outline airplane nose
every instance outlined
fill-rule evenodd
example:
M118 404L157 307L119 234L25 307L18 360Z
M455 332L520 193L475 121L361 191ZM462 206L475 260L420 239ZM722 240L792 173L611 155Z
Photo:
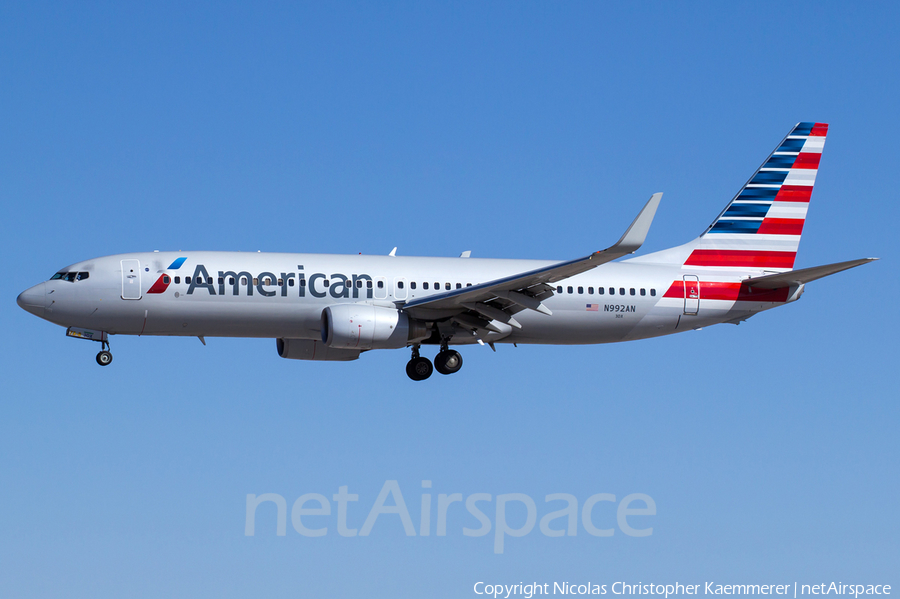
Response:
M17 304L23 309L39 317L43 317L45 308L46 283L41 283L24 291L17 297Z

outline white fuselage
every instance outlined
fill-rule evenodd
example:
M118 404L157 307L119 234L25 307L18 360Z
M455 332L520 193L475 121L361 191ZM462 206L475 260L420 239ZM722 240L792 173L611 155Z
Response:
M490 259L221 252L156 252L114 255L74 264L61 272L88 272L85 280L52 279L25 292L34 313L56 324L126 335L148 335L322 339L322 311L332 305L358 303L401 309L405 302L551 265L554 261ZM553 313L549 315L527 309L515 315L522 328L505 327L486 336L485 341L543 344L597 344L653 337L728 321L738 321L791 300L800 294L749 300L706 293L710 281L738 288L746 273L731 271L693 273L689 267L631 261L608 263L555 284L557 292L543 303ZM459 345L479 341L475 336L456 334L450 343ZM692 282L697 275L698 287L679 285L684 279ZM183 257L177 269L169 268Z

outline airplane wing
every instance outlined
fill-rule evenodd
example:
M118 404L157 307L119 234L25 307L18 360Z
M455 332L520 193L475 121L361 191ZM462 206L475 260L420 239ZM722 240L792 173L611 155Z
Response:
M453 317L466 328L497 330L489 321L496 320L517 328L522 328L512 315L527 308L546 314L552 314L541 302L554 294L554 289L550 284L587 271L603 264L634 252L643 245L663 193L655 193L649 200L618 242L612 246L584 257L521 273L475 285L407 302L401 305L404 311L416 318L433 320ZM462 314L470 311L476 314Z
M774 289L810 282L878 259L876 258L866 258L796 270L746 279L741 283L753 287L767 289Z

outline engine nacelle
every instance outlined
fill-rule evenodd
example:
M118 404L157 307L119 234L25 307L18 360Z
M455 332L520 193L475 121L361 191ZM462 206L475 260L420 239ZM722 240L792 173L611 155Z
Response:
M329 348L358 350L379 349L389 349L406 347L409 342L427 338L430 333L424 323L409 319L407 315L394 308L382 307L363 304L342 304L326 307L322 314L322 340Z
M358 359L361 352L357 350L329 348L322 341L306 339L280 339L276 339L278 353L281 358L291 359L325 361L349 361Z

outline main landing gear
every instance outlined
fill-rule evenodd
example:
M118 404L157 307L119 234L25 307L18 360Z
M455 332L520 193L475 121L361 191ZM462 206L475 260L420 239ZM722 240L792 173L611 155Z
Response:
M419 353L419 345L414 345L412 351L412 356L406 367L406 371L409 378L415 381L419 381L424 380L430 377L434 369L431 362L428 358L421 357Z
M449 349L445 341L441 346L441 350L435 357L434 364L427 358L420 356L419 351L419 345L413 346L411 360L407 363L406 370L409 377L415 381L420 381L429 378L435 369L442 374L447 375L455 373L459 371L462 365L463 360L459 352Z
M462 357L458 351L446 349L442 349L436 356L434 362L435 369L440 373L446 375L452 374L458 372L462 366Z
M113 358L112 354L109 350L109 346L108 342L104 341L102 343L102 350L97 354L96 359L97 363L102 366L107 366L112 362Z

